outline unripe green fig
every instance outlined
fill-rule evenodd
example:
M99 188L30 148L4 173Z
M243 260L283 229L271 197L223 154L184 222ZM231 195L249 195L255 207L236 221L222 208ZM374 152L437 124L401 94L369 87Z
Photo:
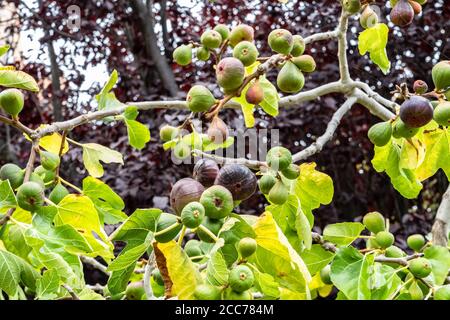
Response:
M316 65L315 61L313 57L309 55L300 55L302 56L294 57L291 61L303 72L308 72L308 73L312 72L316 69Z
M42 186L37 183L33 182L26 182L18 188L17 193L17 202L19 207L27 211L34 212L41 207L44 203L44 190Z
M422 80L416 80L413 85L413 89L415 93L420 95L426 93L428 90L428 86L426 82Z
M227 39L228 39L230 32L229 28L225 25L224 24L220 24L216 26L215 26L213 30L214 30L220 34L223 42L224 41Z
M182 66L185 66L191 63L192 59L192 47L189 45L182 45L180 46L174 50L173 54L173 58L176 63Z
M290 164L289 166L281 171L281 172L285 178L286 177L287 179L294 180L298 178L300 174L300 167L294 164Z
M132 282L127 286L125 294L127 300L141 300L143 296L145 293L143 281L138 281L140 282Z
M8 180L13 190L17 189L23 182L25 174L23 169L16 165L11 163L10 163L3 165L0 169L0 180L4 181Z
M274 186L271 189L268 195L268 200L272 203L279 205L280 205L284 204L287 200L289 195L289 191L287 187L282 181L278 180Z
M205 209L205 215L213 219L219 219L224 218L229 215L232 211L234 206L233 199L232 195L230 191L224 187L219 185L214 185L204 191L200 199L200 203L202 204Z
M446 127L450 126L450 101L445 101L440 103L439 103L435 109L434 110L433 118L438 124Z
M239 265L232 269L229 274L228 282L233 291L238 292L243 292L249 289L253 286L255 280L254 275L250 268L245 265Z
M374 237L372 238L367 239L366 244L367 249L379 249L380 247L380 246L376 241L375 236L374 238L375 234L371 233L371 237L372 236Z
M49 196L49 200L56 204L59 204L65 196L66 197L69 193L69 192L65 186L64 186L60 183L58 183L54 188L50 194Z
M181 213L181 220L184 226L191 229L197 228L201 223L205 215L205 209L201 203L197 202L191 202L184 207Z
M434 292L433 299L436 300L441 300L450 301L450 283L439 288Z
M422 235L418 234L413 234L407 238L407 243L410 248L415 251L418 252L423 248L426 242L425 238Z
M255 239L249 237L245 237L240 240L238 244L238 251L242 258L247 258L254 254L257 248L257 243Z
M253 297L250 291L237 292L231 289L232 288L227 288L224 293L223 298L223 300L253 300Z
M392 136L393 131L392 130L392 125L390 121L385 121L387 122L381 122L374 125L369 129L368 134L369 140L375 145L381 147L386 145L390 140Z
M202 61L207 61L210 57L210 50L209 52L208 48L202 46L197 49L196 54L197 59L198 59Z
M267 154L266 159L267 164L274 170L276 171L280 171L285 169L289 167L289 166L292 162L292 156L291 152L287 149L283 147L279 146L271 148Z
M160 137L162 141L166 142L174 139L178 136L179 132L179 129L176 127L168 125L164 125L160 130Z
M445 61L441 61L435 65L432 69L432 77L436 90L440 90L447 89L450 85L450 60L443 60Z
M234 47L233 52L233 57L238 59L242 62L244 66L249 66L256 62L256 60L259 54L258 50L255 45L251 42L247 41L243 41L239 43Z
M207 48L214 49L219 48L221 43L222 43L222 39L221 34L214 30L208 30L203 33L200 40L203 46Z
M221 292L222 292L221 288L208 284L201 284L196 286L194 293L194 297L198 300L220 300L221 298Z
M257 80L252 84L251 84L247 91L245 96L246 100L248 103L256 105L260 103L264 100L264 92L258 80Z
M44 189L46 188L45 183L43 179L40 175L35 172L31 172L33 173L30 176L29 181L34 182L38 184Z
M221 60L218 64L216 68L216 75L217 81L220 86L226 90L233 90L238 88L242 85L245 75L245 68L243 64L239 59L228 57Z
M360 11L361 7L361 3L360 0L342 0L342 4L344 9L348 12L352 14L354 14Z
M224 223L223 219L212 219L206 216L202 223L203 226L210 230L213 234L217 236L222 227L223 223ZM214 243L214 239L213 239L206 233L202 230L197 228L196 233L200 240L207 243Z
M182 141L179 141L175 146L173 150L173 152L174 156L178 159L183 160L187 158L191 155L191 149L189 145Z
M444 91L444 95L448 102L449 100L450 102L450 89L448 90L445 92Z
M56 176L56 174L54 170L49 170L45 169L42 165L35 168L34 173L41 177L44 182L45 186L46 185L55 180Z
M393 137L398 138L411 138L415 136L418 132L420 128L412 128L406 125L401 119L397 119L393 127L393 134L392 132Z
M304 85L305 81L304 77L302 73L293 62L287 61L282 68L278 74L277 79L277 85L280 90L287 93L296 93L302 89Z
M417 278L424 278L428 276L431 272L432 268L431 264L429 260L425 258L417 258L415 259L410 261L408 267L413 276Z
M391 258L400 258L406 256L406 253L401 249L400 248L393 245L392 245L385 249L385 256Z
M170 203L172 208L176 214L180 215L184 207L189 203L195 201L199 201L201 196L204 191L204 186L197 181L191 178L183 178L175 183L172 188L170 195Z
M167 213L162 213L159 218L157 224L157 230L156 228L155 239L156 241L161 243L165 243L169 242L174 239L178 235L181 230L182 226L178 221L177 217L175 215ZM160 234L156 234L157 233L162 231L176 224L177 226L167 231Z
M408 127L413 128L419 128L429 123L433 118L433 108L429 100L423 97L419 96L413 96L403 102L400 108L400 118Z
M45 151L41 151L40 153L41 161L41 165L47 170L53 171L59 166L60 162L60 158L58 155L51 152Z
M271 31L268 37L268 43L271 49L276 52L281 54L288 55L292 51L294 43L294 40L292 35L288 30L282 29L276 29L272 31Z
M361 14L360 18L360 22L361 26L365 29L375 26L378 22L378 16L376 12L372 9L370 5L368 5L363 11Z
M207 132L208 137L212 142L216 144L220 144L224 143L227 139L229 135L229 131L227 126L224 121L217 116L212 120Z
M396 25L401 27L405 27L412 23L412 22L414 18L414 10L413 8L407 0L399 0L396 4L391 11L390 16L392 22Z
M184 247L184 250L187 256L191 258L194 257L198 257L203 255L203 253L200 245L201 245L200 241L193 239L187 242ZM198 259L194 259L191 261L197 262L202 259L200 258L196 258Z
M164 280L161 274L159 269L157 268L155 268L152 272L152 276L154 280L158 285L163 286L164 286Z
M376 238L375 239L379 246L384 249L389 247L392 246L395 240L394 235L391 233L387 231L381 231L376 234Z
M216 100L210 90L204 86L200 85L194 85L189 91L187 95L186 101L189 109L193 112L205 112L209 110L216 102Z
M13 117L17 117L20 112L22 111L24 104L24 96L23 94L20 90L13 88L9 89L7 89L0 92L0 107L7 113Z
M322 282L327 285L331 285L334 283L332 283L330 275L331 271L331 267L328 263L323 269L321 269L320 273L320 277Z
M298 35L294 35L293 38L293 47L290 53L294 58L303 54L305 50L305 42L302 36Z
M277 180L273 175L269 174L266 174L262 176L258 182L258 184L259 188L262 193L267 195L275 184L276 184Z
M385 231L385 220L383 216L378 212L371 212L366 214L363 218L363 223L368 230L373 233L377 234L378 232Z
M239 42L243 41L247 41L252 42L254 39L254 30L251 26L244 24L239 24L239 25L232 29L228 39L229 39L229 43L231 47L235 47Z

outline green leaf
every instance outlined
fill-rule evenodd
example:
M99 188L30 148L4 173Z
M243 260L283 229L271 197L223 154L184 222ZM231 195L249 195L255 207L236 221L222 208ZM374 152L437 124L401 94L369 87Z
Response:
M115 69L110 76L110 78L101 91L97 96L96 94L96 99L98 103L98 106L99 110L110 109L119 108L117 107L122 107L124 104L117 100L117 99L114 93L110 92L118 80L118 73Z
M132 265L135 265L136 261L144 254L151 245L151 243L153 240L153 233L149 233L147 237L143 243L127 250L123 250L119 256L108 266L108 271L116 271L126 269Z
M83 161L86 168L90 175L96 178L102 177L104 173L104 169L100 162L101 161L108 164L111 163L118 163L123 165L123 159L122 154L118 152L101 145L93 143L87 143L82 145L83 147Z
M248 89L249 85L247 85L242 92L242 94L238 97L231 98L233 102L234 101L240 104L243 113L245 125L248 129L254 127L255 123L254 112L255 107L254 105L247 102L245 98L245 94Z
M326 226L323 232L323 239L329 241L339 246L347 246L357 239L361 233L365 229L364 225L358 222L346 222L342 223L331 224Z
M262 89L263 89L264 95L264 99L260 104L261 108L268 114L273 117L277 116L279 112L278 109L279 95L277 90L274 85L263 76L259 78L259 82Z
M207 135L202 135L202 140L203 146L202 151L207 152L213 151L219 149L225 149L233 145L235 140L234 137L229 136L223 143L219 144L213 143L209 138Z
M7 52L10 48L11 47L7 44L3 44L5 45L1 45L0 48L0 57L6 54Z
M446 129L438 129L428 132L424 132L423 137L423 142L424 142L426 151L424 160L420 166L416 170L417 177L422 181L432 176L440 169L444 171L449 181L450 181L450 132L448 128Z
M441 246L436 246L434 245L424 250L424 257L428 259L432 266L432 275L435 285L443 285L449 272L450 268L450 254L449 249Z
M305 250L299 254L304 261L311 275L314 275L327 265L333 258L335 254L331 252L326 250L319 244L313 244L310 250Z
M259 291L264 294L265 298L272 299L277 299L280 295L279 284L275 281L274 277L269 274L260 272L257 268L253 268L253 273L255 277L255 284Z
M111 294L112 295L116 295L124 292L125 291L128 284L130 278L134 271L136 265L132 265L128 267L128 268L112 272L110 278L108 279L107 286L108 290Z
M128 137L130 145L139 150L143 149L145 147L146 143L150 141L150 131L146 126L139 122L135 120L138 114L137 108L133 106L129 106L126 110L124 114L124 120L127 127L128 133Z
M9 209L17 207L17 203L15 195L10 185L9 180L3 181L0 180L0 213L4 213L5 212Z
M41 278L37 280L36 285L36 298L40 300L50 300L55 299L58 295L58 291L60 287L60 278L58 274L55 270L48 270L43 273Z
M390 62L387 56L386 47L388 40L389 29L387 25L382 23L379 23L374 26L365 30L359 34L358 41L358 48L361 55L363 55L367 52L369 52L370 58L374 63L378 65L384 74L388 74L390 67Z
M206 274L206 278L209 283L216 286L220 286L228 284L228 279L229 271L227 267L227 264L220 250L224 243L224 239L220 239L220 243L216 243L216 244L209 254L210 258L207 264Z
M0 70L0 86L11 88L15 88L22 89L38 93L39 89L38 85L33 77L24 72L15 70Z
M372 287L371 300L386 300L392 296L402 283L402 281L398 275L395 269L391 267L384 264L379 263L375 263L373 266Z

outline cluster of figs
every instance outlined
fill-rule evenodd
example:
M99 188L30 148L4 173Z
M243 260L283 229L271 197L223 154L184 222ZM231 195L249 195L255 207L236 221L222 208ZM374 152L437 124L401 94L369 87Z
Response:
M431 101L422 95L427 94L428 86L424 81L420 80L415 81L413 86L415 94L407 97L400 107L399 116L394 119L385 122L381 122L374 125L369 129L368 136L373 144L380 147L388 144L392 136L395 138L404 138L408 139L413 137L419 132L420 128L424 127L433 120L439 125L445 127L450 127L450 101L447 100L450 98L450 61L441 61L434 66L432 70L432 77L435 87L433 95L440 97L436 100Z

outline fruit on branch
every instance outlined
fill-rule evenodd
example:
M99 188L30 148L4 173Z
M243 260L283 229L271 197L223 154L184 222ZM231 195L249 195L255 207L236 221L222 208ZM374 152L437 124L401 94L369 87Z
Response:
M197 228L201 223L203 220L205 216L205 209L201 203L197 202L191 202L184 207L181 213L181 220L184 226L191 229Z
M445 60L447 61L441 61L435 65L432 69L432 77L436 90L442 90L446 89L450 87L450 60Z
M376 234L382 231L385 231L385 220L383 216L378 212L371 212L366 214L363 218L363 223L367 229L371 232Z
M226 217L232 212L234 205L233 201L233 197L230 191L224 187L219 185L214 185L204 191L200 198L200 202L204 207L206 216L213 219L221 219Z
M8 114L15 118L22 111L24 104L24 95L20 90L13 88L7 89L0 92L0 107Z
M416 94L420 95L426 93L428 90L428 86L426 82L422 80L416 80L413 85L413 89Z
M352 14L354 14L360 11L361 7L361 3L360 0L342 0L342 5L344 9L348 12Z
M276 29L272 31L271 31L268 37L268 43L271 49L276 52L281 54L288 55L292 51L294 43L293 37L291 33L287 30L283 29Z
M221 60L218 64L216 68L216 76L218 84L225 90L234 90L238 88L242 85L244 79L245 73L245 68L242 62L234 57L228 57Z
M331 275L331 265L327 264L324 268L321 269L320 273L320 277L322 282L327 285L331 285L333 284L331 280L330 273Z
M316 68L316 63L313 57L309 55L300 55L302 56L295 57L290 60L303 72L307 72L308 73L313 72Z
M55 171L45 169L42 165L35 168L34 173L38 175L43 181L46 186L48 184L55 180L56 176L56 175Z
M289 195L289 191L286 185L280 180L279 179L271 189L268 195L268 199L271 203L275 204L280 205L284 204L287 200Z
M262 193L267 195L275 184L276 184L277 180L272 174L265 174L259 179L258 184L259 188Z
M196 54L197 59L198 59L202 61L207 61L210 57L210 50L209 52L208 48L202 46L197 49Z
M224 291L223 300L253 300L253 297L250 291L237 292L231 289L232 288L228 288Z
M360 18L360 22L361 26L365 29L375 26L378 23L379 19L377 13L372 9L370 5L367 5L366 7L361 14Z
M436 122L440 125L448 127L449 125L450 127L450 102L448 101L444 101L440 103L439 103L437 107L435 108L433 117Z
M260 103L264 100L264 92L259 82L259 80L255 80L249 87L246 93L245 97L247 102L251 104L256 105Z
M412 22L414 18L414 10L413 8L407 0L399 0L396 4L391 11L390 16L392 22L396 25L401 27L405 27L412 23Z
M450 283L439 288L434 292L433 299L436 300L441 300L450 301Z
M220 144L224 143L227 139L229 135L229 131L227 125L217 116L215 116L211 122L211 123L208 129L207 134L210 141L216 144Z
M415 1L410 0L408 1L410 5L411 5L413 9L415 14L418 15L422 12L422 5Z
M19 207L27 211L34 212L42 206L44 202L44 188L40 184L33 182L29 181L20 186L17 191L17 202Z
M282 175L288 179L293 180L294 180L298 178L300 174L300 167L294 164L290 164L287 168L282 170L281 173L284 174Z
M198 201L204 191L204 186L197 181L191 178L183 178L175 183L172 188L170 195L170 203L172 208L176 214L181 214L182 209L189 203L194 201Z
M178 235L182 228L182 225L178 221L177 216L167 213L162 213L158 219L156 231L155 235L155 239L157 242L164 243L170 242L172 240ZM162 231L168 229L162 233L158 234L157 233ZM175 226L169 230L168 228L173 226Z
M228 39L230 32L229 28L225 25L224 24L220 24L216 26L215 26L213 30L214 30L220 34L223 42L224 41L227 39Z
M413 128L419 128L429 123L433 118L433 108L431 104L427 99L420 96L413 96L408 99L401 105L400 112L400 118L408 127Z
M190 45L181 45L174 50L173 55L173 59L178 65L185 66L191 63L192 59L192 46Z
M139 281L137 282L131 282L127 287L125 293L127 301L128 300L142 300L142 299L145 294L144 286L143 281Z
M247 258L253 255L255 252L257 248L257 243L255 239L249 237L245 237L240 240L238 244L238 251L240 255L243 259Z
M160 136L161 140L165 142L175 139L179 134L179 129L176 127L168 125L164 125L160 130Z
M251 26L244 24L239 24L239 25L232 29L228 39L229 39L229 44L234 48L239 42L243 41L247 41L252 42L254 39L254 30Z
M258 50L255 45L251 42L247 41L242 41L235 46L233 50L233 57L238 59L242 62L244 66L249 66L256 62L256 60L259 54Z
M403 250L396 246L392 245L385 249L385 256L391 258L400 258L406 256L406 254Z
M419 128L412 128L406 125L401 119L397 119L393 127L393 137L398 138L411 138L417 134L419 130Z
M292 156L291 152L287 149L283 147L279 146L271 148L267 154L266 159L267 164L274 170L277 171L286 169L292 162Z
M49 195L49 200L56 204L59 204L65 196L66 197L69 193L69 192L65 186L64 186L60 183L58 183L54 188Z
M201 36L200 42L201 42L203 46L210 49L214 49L219 48L222 42L222 38L219 32L218 32L214 30L206 30Z
M254 282L254 277L253 273L249 267L245 265L238 265L230 271L228 281L229 285L233 291L238 292L243 292L249 289L253 286Z
M224 187L231 192L232 198L236 201L240 201L245 200L252 196L255 192L257 187L257 179L254 173L250 169L243 165L237 164L230 164L226 165L220 170L215 182L216 185L220 185Z
M210 90L204 86L200 85L194 85L189 91L187 95L186 100L188 107L192 112L205 112L209 110L216 102L216 100Z
M277 85L281 91L288 93L296 93L302 89L304 85L305 80L303 75L296 65L290 61L287 61L282 68L278 74L277 79Z
M54 170L59 166L60 162L60 157L57 155L51 152L45 151L40 151L41 165L47 170L53 171Z
M221 292L222 292L221 288L208 284L201 284L196 286L194 293L194 297L198 300L220 300L221 298Z
M8 180L11 186L14 190L21 186L22 185L24 178L25 173L23 169L16 165L11 163L10 163L3 165L0 169L0 180L4 181Z
M217 236L222 227L224 220L222 219L212 219L206 216L201 225L205 227L209 230L215 235ZM198 228L196 231L197 236L198 236L201 241L209 243L213 243L214 241L207 233L202 230Z
M163 286L164 286L164 280L161 274L159 269L157 268L156 268L152 271L152 275L153 279L158 285Z
M408 266L409 270L413 275L414 277L419 278L424 278L428 276L431 272L432 270L431 264L429 260L425 258L417 258L415 259L410 261Z
M193 171L193 177L205 187L209 187L213 185L219 172L219 167L216 162L210 159L200 159L195 165Z
M392 246L395 240L394 235L391 233L387 231L381 231L377 233L375 239L379 246L384 249L389 247Z
M379 249L380 247L380 245L376 242L375 238L375 234L373 233L371 233L372 238L367 239L366 245L367 249Z
M45 183L42 177L35 172L33 172L30 176L30 177L29 181L34 182L38 184L43 188L45 189Z
M191 146L186 143L182 141L179 141L175 146L173 150L174 154L174 156L178 159L183 160L190 156L191 152Z
M381 147L386 145L390 140L392 136L393 131L392 129L392 125L390 121L385 121L387 122L381 122L374 125L369 129L368 133L368 137L371 142L375 145Z
M187 242L184 247L184 250L187 256L191 258L194 257L199 257L203 255L203 253L200 245L201 245L200 241L193 239L188 241ZM197 259L192 259L192 261L197 262L201 260L203 258L195 258Z
M305 50L305 42L302 36L298 35L294 35L293 38L293 45L292 49L290 53L294 58L303 54Z
M425 245L426 241L424 237L422 235L418 234L413 234L407 238L407 243L409 247L413 250L417 252L421 251L421 250Z

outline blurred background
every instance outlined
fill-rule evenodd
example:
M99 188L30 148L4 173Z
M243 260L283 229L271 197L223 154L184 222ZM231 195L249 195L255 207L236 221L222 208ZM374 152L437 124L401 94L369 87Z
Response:
M94 98L112 70L117 69L121 77L114 93L123 102L169 99L173 97L183 98L194 83L204 83L220 97L211 63L198 63L181 68L172 62L171 55L176 47L191 40L197 41L203 31L221 22L233 26L243 21L254 27L257 45L263 57L271 54L265 40L270 30L282 27L305 37L314 33L335 29L340 13L340 3L335 0L301 1L290 0L286 5L273 1L231 1L103 0L93 1L1 0L0 5L0 42L8 42L13 49L2 59L1 64L12 64L34 76L41 88L40 94L28 94L21 120L32 128L44 123L67 119L96 108ZM442 172L425 182L423 191L417 200L405 200L393 189L386 174L376 174L371 165L373 147L367 137L367 129L377 121L364 107L355 106L340 125L334 138L321 153L309 159L318 163L318 168L331 176L336 187L333 203L316 211L316 221L318 232L326 224L341 221L357 221L368 211L378 210L391 219L391 231L404 236L414 232L426 233L430 231L434 214L448 182ZM158 135L159 129L165 122L177 126L188 113L180 111L155 110L141 114L139 120L150 127L153 139L142 152L134 150L128 146L125 125L90 124L75 129L69 137L82 142L97 142L119 151L124 155L125 166L107 165L103 180L125 199L128 214L138 207L159 207L166 210L171 186L180 178L189 176L193 168L189 165L173 165L168 154L164 154ZM389 97L396 84L406 82L411 89L414 79L423 79L431 86L431 68L437 61L450 59L450 6L447 0L429 0L423 11L406 30L395 27L389 21L389 1L374 1L381 8L381 22L389 24L390 30L387 52L392 64L391 72L386 76L365 57L359 56L356 39L361 28L356 18L351 19L349 39L349 64L352 77L365 81L384 96ZM295 152L302 150L323 133L331 116L344 100L338 95L329 95L289 110L282 110L276 119L257 112L256 128L279 128L281 143ZM336 41L324 41L308 46L306 52L314 57L318 66L316 72L307 76L304 91L339 78ZM8 127L0 126L0 165L11 160L25 166L29 149L22 135ZM64 160L62 177L78 184L87 175L81 162L81 150L73 147ZM259 194L240 205L240 212L259 214L263 211L264 199ZM233 129L245 129L241 112L226 110L223 119ZM69 17L76 5L80 11L79 23L75 28ZM277 73L270 73L269 79L274 80Z

